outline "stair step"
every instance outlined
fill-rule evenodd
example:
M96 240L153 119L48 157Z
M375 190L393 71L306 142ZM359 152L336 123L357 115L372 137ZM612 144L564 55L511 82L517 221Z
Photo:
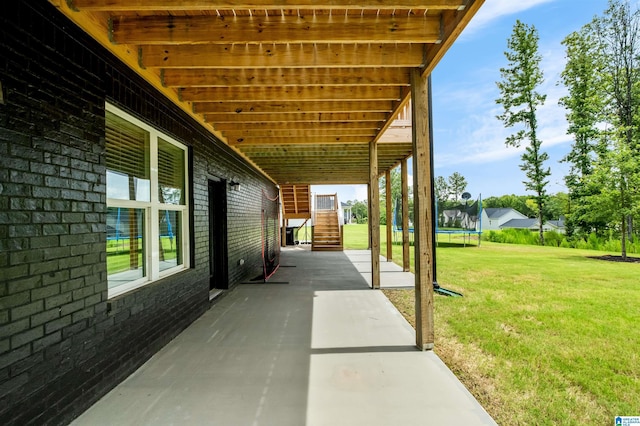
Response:
M341 246L312 246L312 251L343 251L343 247Z
M315 212L314 223L314 228L312 246L312 251L342 251L343 247L341 241L341 228L340 228L338 212L334 210L319 210Z

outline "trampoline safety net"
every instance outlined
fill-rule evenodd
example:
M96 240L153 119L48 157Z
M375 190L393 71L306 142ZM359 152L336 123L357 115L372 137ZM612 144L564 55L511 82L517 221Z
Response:
M455 205L448 203L437 204L437 230L453 230L480 231L480 225L481 203L480 199L473 202Z

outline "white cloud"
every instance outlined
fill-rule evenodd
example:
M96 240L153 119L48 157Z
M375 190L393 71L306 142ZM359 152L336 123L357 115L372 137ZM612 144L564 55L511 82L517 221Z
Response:
M446 114L459 116L456 122L447 119L446 128L440 127L435 122L436 140L435 160L439 167L444 167L461 164L483 164L520 156L524 148L505 147L505 138L518 129L505 129L501 121L496 118L502 111L502 107L496 104L495 100L499 95L495 82L490 80L498 75L494 72L487 72L484 81L473 81L463 85L459 81L454 85L436 88L442 99L439 104ZM542 147L543 151L551 147L571 143L571 137L566 134L567 125L564 108L558 105L558 100L566 94L566 89L558 83L564 64L564 51L559 42L553 41L539 47L543 59L541 65L545 75L545 81L537 90L547 96L546 102L537 112L539 128L539 136L543 143Z
M358 200L367 200L368 198L368 190L367 185L355 185L355 199Z
M479 30L486 27L491 23L505 16L512 15L540 5L557 1L555 0L487 0L480 8L478 12L473 18L464 32L462 36L466 37Z

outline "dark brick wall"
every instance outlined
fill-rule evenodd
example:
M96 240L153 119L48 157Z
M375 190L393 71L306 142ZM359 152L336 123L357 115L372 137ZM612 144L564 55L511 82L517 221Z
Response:
M47 1L26 1L3 2L0 6L0 75L5 103L0 103L0 424L66 424L143 363L208 308L208 178L240 181L242 190L228 193L228 238L229 278L231 286L260 272L261 262L261 213L263 192L273 198L277 189L223 144L165 99L64 18ZM192 268L112 300L107 299L104 137L104 101L112 102L190 146L192 167L191 198Z

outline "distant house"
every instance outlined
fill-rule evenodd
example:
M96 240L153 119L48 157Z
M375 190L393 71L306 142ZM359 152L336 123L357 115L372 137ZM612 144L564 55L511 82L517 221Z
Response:
M539 220L536 218L527 218L525 219L513 219L507 222L500 226L500 229L528 229L532 231L539 231ZM564 222L562 218L560 220L554 221L545 221L543 225L543 231L555 231L564 234L565 231Z
M559 216L561 217L557 220L552 220L548 221L549 224L556 227L559 232L564 233L565 229L565 217L563 216Z
M482 213L482 231L491 230L500 230L504 224L514 219L529 219L525 215L512 208L483 208Z
M354 216L352 212L352 205L347 203L341 202L342 215L344 219L344 224L350 224L355 222L355 220Z

